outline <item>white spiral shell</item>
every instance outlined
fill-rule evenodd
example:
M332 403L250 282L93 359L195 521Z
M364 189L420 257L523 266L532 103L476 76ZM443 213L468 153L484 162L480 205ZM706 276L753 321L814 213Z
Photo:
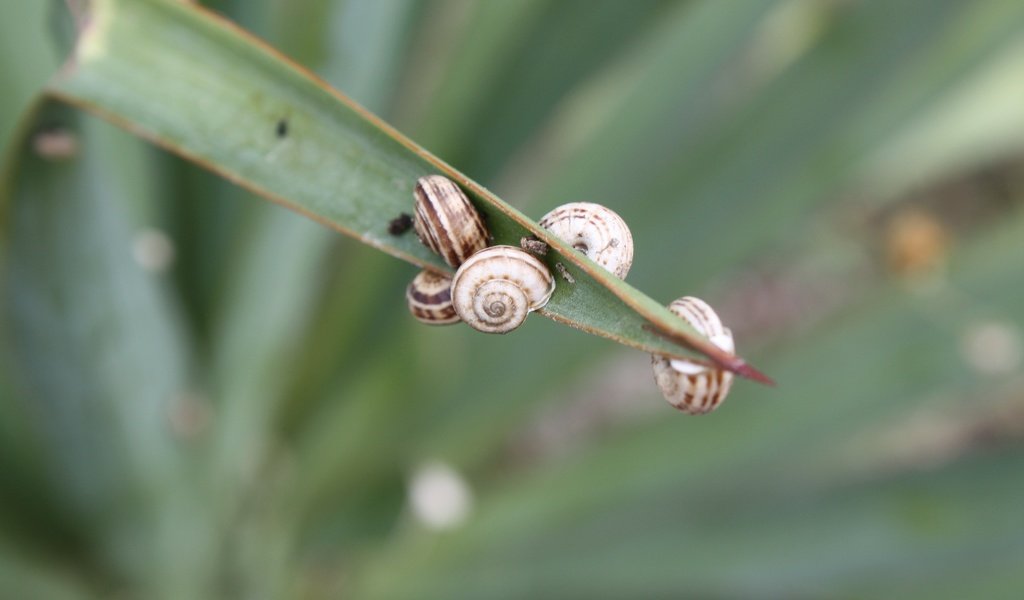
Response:
M472 255L486 247L490 236L479 213L459 187L449 179L440 175L429 175L418 179L414 188L415 205L414 218L414 227L421 242L444 259L449 266L456 268Z
M540 225L621 279L625 279L633 261L633 240L629 228L619 215L606 207L597 204L584 202L574 202L557 207L540 219Z
M524 322L529 312L541 308L547 303L555 288L554 279L546 266L535 257L515 247L499 245L487 248L473 255L458 268L452 283L452 298L455 309L460 318L475 329L490 333L505 333L516 328Z
M732 372L688 361L652 355L652 364L655 380L667 401L675 407L690 414L703 414L714 410L726 397L731 387L733 376ZM684 319L694 328L705 335L713 344L732 354L735 348L731 331L724 327L718 316L708 304L698 298L686 296L673 301L668 307L670 311Z
M411 314L418 320L424 323L432 325L440 325L456 323L460 320L453 306L451 295L451 289L452 277L445 275L425 270L419 273L409 284L406 291L407 304Z

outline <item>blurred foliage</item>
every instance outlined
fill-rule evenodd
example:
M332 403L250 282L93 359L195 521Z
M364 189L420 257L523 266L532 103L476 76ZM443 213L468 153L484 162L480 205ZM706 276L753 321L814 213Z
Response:
M781 383L774 391L740 381L725 406L706 418L683 417L659 399L645 356L538 319L509 337L482 336L462 327L425 328L406 315L402 290L415 269L260 200L91 117L48 104L37 122L74 140L74 158L40 150L38 134L13 147L14 129L35 91L59 66L46 3L18 0L3 8L0 131L9 152L21 152L21 186L3 211L0 401L0 595L7 597L384 597L388 598L651 597L828 597L1017 598L1024 587L1024 369L1024 245L1024 5L1000 0L583 1L225 0L212 4L534 217L563 202L586 199L611 206L630 222L638 248L631 283L665 302L685 293L707 298L734 329L740 349ZM454 467L473 492L466 520L440 532L407 502L411 474L433 460Z

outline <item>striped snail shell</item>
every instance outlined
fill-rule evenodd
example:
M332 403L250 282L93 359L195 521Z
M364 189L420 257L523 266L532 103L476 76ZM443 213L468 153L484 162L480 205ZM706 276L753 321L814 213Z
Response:
M524 322L529 312L544 307L556 287L554 279L546 266L535 257L515 247L499 245L487 248L473 255L460 266L454 277L451 290L454 307L460 318L475 329L490 333L505 333L516 328Z
M451 286L452 280L450 276L423 270L409 284L406 291L406 297L409 310L416 319L424 323L432 325L439 325L456 323L460 320L453 306L451 296Z
M456 268L472 255L488 245L489 233L480 215L459 187L449 179L440 175L429 175L418 179L414 188L415 203L414 226L418 236L422 243L442 257L449 266Z
M652 355L652 364L655 380L667 401L678 409L690 414L703 414L714 410L727 396L733 380L733 373L719 368L711 367L694 362ZM718 316L708 304L698 298L688 296L677 299L668 306L669 310L682 318L695 329L706 336L713 344L732 354L735 348L731 331L724 327Z
M633 241L629 228L621 217L613 211L598 204L583 202L574 202L557 207L543 217L538 224L543 227L621 279L625 279L633 261Z

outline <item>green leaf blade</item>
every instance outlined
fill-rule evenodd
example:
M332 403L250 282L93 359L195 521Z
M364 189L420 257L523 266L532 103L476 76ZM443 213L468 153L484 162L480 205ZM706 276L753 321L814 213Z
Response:
M553 268L561 262L573 280L560 286L542 314L577 328L644 351L680 357L701 353L724 367L758 379L759 374L740 359L724 353L664 307L604 271L482 187L462 175L347 98L237 28L193 6L157 0L99 0L93 4L92 22L82 33L74 57L50 86L50 92L63 100L99 114L172 151L182 155L267 198L408 262L431 269L448 269L410 234L395 237L386 231L391 219L412 209L412 184L423 175L440 172L458 182L489 221L496 244L518 245L521 237L532 234L552 246L546 262ZM150 72L167 74L154 82Z

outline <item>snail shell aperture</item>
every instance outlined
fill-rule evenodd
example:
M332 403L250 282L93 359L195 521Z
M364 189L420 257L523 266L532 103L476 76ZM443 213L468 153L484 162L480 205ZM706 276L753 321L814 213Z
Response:
M469 257L488 246L489 233L479 213L459 187L449 179L440 175L430 175L418 179L414 188L415 204L414 227L422 243L442 257L449 266L456 268Z
M633 240L629 228L621 217L613 211L598 204L583 202L574 202L557 207L540 219L540 225L621 279L625 278L631 266L633 258Z
M524 322L529 312L541 308L547 303L555 288L554 279L546 266L535 257L515 247L499 245L487 248L475 254L463 263L456 273L452 283L452 298L455 309L461 319L474 328L489 333L505 333L516 328Z
M453 306L451 296L452 277L425 270L419 273L409 284L406 291L407 304L412 315L421 322L432 325L439 325L456 323L460 320Z
M690 414L703 414L714 410L725 399L731 387L734 373L722 369L704 365L694 362L652 355L652 364L655 380L667 401L675 407ZM735 349L731 331L724 327L718 316L708 304L698 298L686 296L673 301L669 306L669 310L680 317L722 350L733 353Z

